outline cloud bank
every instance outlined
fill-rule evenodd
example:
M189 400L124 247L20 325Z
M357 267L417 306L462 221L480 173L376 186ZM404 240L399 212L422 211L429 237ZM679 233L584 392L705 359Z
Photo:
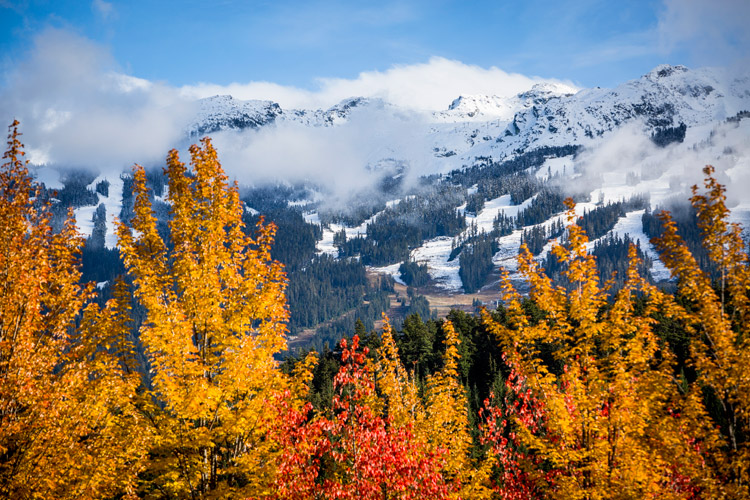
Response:
M65 30L49 29L37 35L33 48L25 59L15 66L0 91L0 118L6 123L19 118L32 163L66 167L82 167L116 173L129 168L134 163L162 165L168 149L185 146L185 127L195 115L197 98L219 94L230 94L240 99L269 99L280 103L285 110L297 108L326 108L352 96L376 97L400 106L420 110L444 109L460 94L510 95L526 90L542 80L505 72L495 67L487 69L437 57L425 63L363 73L354 79L319 79L319 89L314 91L259 82L221 86L206 84L179 88L126 75L105 47ZM298 180L311 179L333 186L357 186L381 175L371 168L378 160L391 157L398 150L399 157L410 161L410 172L414 175L428 172L430 165L426 165L426 126L418 113L400 114L387 106L368 112L356 109L347 123L332 130L283 123L260 131L226 132L215 134L215 141L226 169L244 183L274 179ZM98 5L106 11L106 2Z
M168 148L180 139L180 128L189 116L191 106L171 88L122 74L106 49L66 31L50 29L38 36L29 58L19 64L9 76L7 85L0 94L0 107L3 111L3 120L9 124L13 118L19 119L32 162L103 169L120 168L135 162L150 162L164 157Z
M427 63L395 66L385 71L373 71L360 73L356 79L320 78L316 81L318 89L313 91L266 82L238 83L222 86L204 83L180 88L182 95L194 98L205 97L220 94L230 94L241 99L270 99L276 101L284 108L300 108L307 109L326 108L352 96L376 97L401 107L427 111L444 110L459 95L483 94L508 97L529 89L536 83L555 82L573 86L570 82L550 79L544 79L506 72L496 67L483 68L440 57L432 57Z
M750 145L747 140L750 135L750 120L744 119L737 123L723 123L706 125L689 129L684 142L671 144L665 147L657 147L637 122L622 127L604 140L581 153L576 161L576 169L584 173L583 177L572 179L567 188L572 191L586 193L604 187L610 201L617 201L622 195L628 174L636 174L640 183L632 189L636 192L650 192L652 207L668 208L675 200L686 203L690 199L692 186L697 185L702 191L704 178L702 168L709 163L714 166L716 179L726 187L727 205L731 209L742 205L745 213L750 209L750 192L747 188L750 184Z

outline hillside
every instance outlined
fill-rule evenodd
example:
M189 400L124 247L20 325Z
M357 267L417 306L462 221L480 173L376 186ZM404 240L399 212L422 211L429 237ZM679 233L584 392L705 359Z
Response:
M416 294L436 297L479 292L480 303L497 288L498 265L516 273L515 256L522 240L534 248L538 259L547 260L548 240L564 238L562 198L573 196L588 228L597 228L590 248L611 256L617 270L617 240L626 237L637 243L650 268L650 278L657 283L671 279L649 240L654 229L644 228L654 211L664 208L681 210L691 185L700 181L700 169L709 162L716 166L719 178L728 185L728 204L736 221L750 222L750 158L747 145L750 129L750 77L716 69L661 65L640 78L609 89L577 89L561 85L539 85L514 96L460 95L442 111L427 114L395 106L382 99L354 97L326 110L286 110L273 101L242 101L226 95L198 101L195 115L185 126L183 148L208 133L226 154L225 167L240 183L248 224L263 214L280 227L273 255L287 266L293 332L326 324L332 339L358 316L366 318L369 327L390 304L394 282L404 283L399 267L409 260L426 266L427 282L415 286ZM66 205L74 206L79 229L89 238L88 251L106 254L88 274L105 290L117 271L113 220L129 220L133 204L130 173L76 172L56 166L37 166L38 179L65 196L56 207L59 221ZM260 167L247 163L246 153L269 143L287 149L298 142L303 150L316 142L356 150L358 154L339 156L340 149L320 147L317 157L295 157L293 170L280 157L278 170L271 154ZM169 219L169 199L159 165L148 169L155 211L162 221ZM427 302L409 300L417 306L404 312L430 313ZM314 168L327 161L331 166L324 175ZM375 282L365 275L384 277Z

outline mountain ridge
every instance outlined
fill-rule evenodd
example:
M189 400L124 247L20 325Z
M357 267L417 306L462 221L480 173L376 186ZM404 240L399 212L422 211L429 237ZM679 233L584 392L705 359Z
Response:
M413 204L414 196L422 196L425 204L457 200L452 208L466 227L426 232L423 240L406 243L391 257L378 256L376 264L368 264L373 271L399 279L398 259L410 258L426 263L434 286L455 294L465 287L460 274L462 249L478 246L481 233L492 234L498 217L516 221L505 233L493 236L492 264L514 270L514 258L525 231L548 231L562 219L558 208L528 226L519 225L519 212L533 209L541 192L577 190L579 214L642 193L650 194L652 207L663 206L673 195L685 191L692 179L684 168L691 162L718 163L735 189L750 181L750 156L742 138L750 135L749 125L742 111L750 108L750 79L745 75L728 76L722 69L661 65L641 77L610 89L576 89L563 85L537 85L512 97L484 96L458 96L442 112L410 112L379 98L352 97L323 110L286 110L269 99L244 101L230 96L214 96L198 101L194 118L185 126L185 144L204 134L222 136L225 146L241 137L253 140L256 134L283 134L291 130L325 130L335 138L340 131L346 131L341 140L351 139L353 123L383 143L369 151L362 173L378 181L367 190L351 194L353 201L343 201L351 214L331 215L326 205L327 187L312 177L297 188L298 180L278 178L279 187L252 191L274 196L274 204L250 198L245 201L252 216L270 206L298 213L321 234L315 244L318 254L364 256L378 246L392 243L374 241L374 248L359 242L376 237L377 219L384 213L389 218L404 218L403 231L414 231L414 220L426 218L432 209ZM127 177L110 181L112 190L95 204L75 207L80 230L89 237L96 223L98 203L106 205L105 247L114 246L114 218L127 215ZM644 215L636 210L622 216L605 234L631 234L655 264L655 278L668 279L659 269L658 256L635 219ZM406 135L375 137L377 130L387 129L395 122ZM446 183L451 195L442 200L421 194L424 189L440 191ZM750 200L739 199L739 220L750 213ZM359 246L344 253L339 234ZM155 198L164 217L169 212L160 191ZM93 192L107 178L99 175L88 189ZM451 172L465 172L460 182ZM471 181L473 172L488 172ZM538 258L545 259L547 245Z

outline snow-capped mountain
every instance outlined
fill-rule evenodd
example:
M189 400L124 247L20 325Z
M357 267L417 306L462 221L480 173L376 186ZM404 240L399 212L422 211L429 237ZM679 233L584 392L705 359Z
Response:
M320 109L316 110L292 110L284 114L282 120L307 126L324 127L339 125L347 122L351 114L359 110L366 109L373 110L381 112L386 109L393 109L394 107L381 99L360 97L353 97L345 100L325 110Z
M236 99L228 95L219 95L199 100L197 104L198 110L195 117L186 127L186 134L192 139L214 133L221 130L233 129L237 130L254 129L274 123L278 116L282 114L281 106L271 101L254 100L250 101L244 101Z
M731 77L716 69L691 70L683 66L662 65L640 78L623 84L614 89L584 89L574 94L549 91L543 92L533 89L508 100L493 99L494 109L505 110L504 116L498 112L497 118L482 121L474 120L475 115L489 116L486 105L480 113L472 106L464 122L473 122L468 130L465 123L433 127L433 135L443 158L446 151L452 152L450 162L455 169L477 157L501 159L520 151L546 146L559 146L569 144L591 145L627 124L635 123L645 133L652 134L658 127L675 127L683 123L689 128L727 119L740 111L750 109L750 77L746 75ZM439 115L443 118L448 112Z
M283 110L278 104L268 101L243 101L227 96L217 96L201 100L199 113L187 128L190 138L223 130L256 129L282 123L294 123L309 127L328 127L346 124L354 112L365 112L377 115L400 113L419 117L419 126L427 126L423 133L429 145L424 151L425 156L430 155L434 173L472 165L476 157L502 160L517 152L545 146L558 146L570 144L590 145L627 124L636 123L646 133L650 134L660 127L676 127L683 123L691 127L726 119L740 111L750 109L750 75L730 76L725 70L712 68L690 69L683 66L660 65L642 77L625 83L613 89L596 88L579 90L562 84L537 84L527 91L511 97L473 95L457 97L446 109L428 115L398 108L380 99L353 97L325 110Z
M511 121L516 113L534 106L543 104L553 97L571 96L579 90L563 84L541 83L533 86L530 90L509 98L497 96L478 95L460 96L451 103L447 111L440 111L433 114L437 121L453 122L476 122L497 120L504 121Z
M399 108L379 98L353 97L327 109L309 110L284 109L273 101L244 101L225 95L198 100L195 115L185 127L185 144L205 135L233 131L224 140L225 147L238 137L253 138L255 133L284 134L290 131L321 131L340 141L352 140L354 132L347 127L356 121L359 133L369 134L361 144L381 142L362 155L367 163L359 167L363 176L378 173L388 176L385 183L382 176L372 191L380 190L381 212L392 210L411 195L404 180L419 163L418 176L432 175L430 182L450 182L448 172L492 167L544 148L558 148L521 172L543 181L554 175L590 194L591 202L579 203L579 212L641 193L650 193L653 208L700 179L700 168L707 163L719 164L722 180L734 190L736 214L740 221L750 213L750 196L737 198L737 193L750 192L750 112L750 74L730 75L727 70L661 65L641 77L610 89L580 89L558 84L542 84L511 97L472 95L458 96L442 111L427 113ZM436 285L454 293L460 290L459 261L454 254L455 241L469 236L469 227L490 232L499 214L512 218L531 204L536 194L519 203L503 192L491 198L481 182L475 186L463 185L463 206L459 201L454 208L466 217L466 233L429 238L410 248L411 258L426 262ZM367 234L367 225L379 216L370 214L349 227L344 224L323 223L323 238L318 244L319 251L337 255L333 234L343 231L349 238ZM655 263L654 274L667 279L639 224L643 209L630 211L610 231L635 237ZM295 199L289 206L304 213L306 221L320 223L318 211L327 187L314 179L310 200ZM521 236L520 228L500 238L493 262L512 269ZM81 231L91 233L93 207L78 207ZM467 211L469 197L485 196L481 210ZM114 211L122 206L111 191L103 202ZM397 264L372 268L398 277ZM549 226L561 219L559 213L536 225ZM105 240L109 247L115 240L108 234ZM123 182L111 182L112 188L120 188ZM391 128L398 130L395 134L382 133ZM107 213L107 221L119 214Z

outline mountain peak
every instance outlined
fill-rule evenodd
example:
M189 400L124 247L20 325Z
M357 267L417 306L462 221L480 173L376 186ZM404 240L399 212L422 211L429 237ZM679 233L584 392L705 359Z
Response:
M575 95L578 91L578 89L567 84L555 82L542 82L540 83L534 84L530 90L524 93L518 95L530 94L529 93L540 95L557 96Z
M657 66L644 76L648 79L654 81L661 79L667 78L684 73L691 71L686 66L680 65L676 65L662 64Z
M227 129L235 129L256 128L274 122L277 117L282 114L282 109L277 103L267 100L241 100L229 95L217 95L201 99L197 102L198 110L194 119L187 127L188 136L195 137Z

